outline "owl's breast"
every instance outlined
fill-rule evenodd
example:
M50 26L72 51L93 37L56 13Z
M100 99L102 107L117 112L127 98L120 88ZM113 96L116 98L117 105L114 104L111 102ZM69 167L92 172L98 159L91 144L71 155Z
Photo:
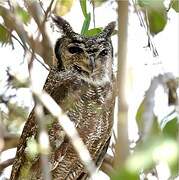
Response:
M83 137L88 139L90 136L94 138L93 139L102 137L103 136L110 133L112 126L111 105L112 107L112 88L110 84L108 84L105 86L97 86L84 82L83 82L80 87L79 89L73 90L69 92L69 94L64 101L65 106L64 110L65 109L67 113L70 118L75 124L80 134L82 134L82 138Z
M69 117L76 127L78 131L84 142L89 143L100 141L109 137L110 136L113 123L112 116L113 107L114 103L113 90L112 82L103 83L102 85L97 84L86 81L75 74L63 72L67 74L60 74L55 81L56 83L52 87L54 91L51 91L51 95L56 102L60 105L64 112L66 112Z

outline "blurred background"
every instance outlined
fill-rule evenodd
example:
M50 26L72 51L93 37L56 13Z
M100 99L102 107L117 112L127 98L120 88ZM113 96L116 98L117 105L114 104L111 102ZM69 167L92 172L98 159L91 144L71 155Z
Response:
M13 0L0 0L0 74L0 175L0 179L9 178L11 167L19 137L29 113L34 106L33 95L29 86L29 81L38 88L42 89L50 68L55 62L53 62L53 47L56 41L61 35L52 22L51 15L56 14L65 18L71 25L76 32L88 36L92 36L100 32L102 28L112 21L117 21L116 31L112 37L114 49L114 60L113 69L116 76L119 92L116 101L114 131L112 141L108 151L108 155L104 161L97 179L140 179L176 179L179 171L178 162L178 115L179 111L178 102L179 53L179 0L132 0L128 1L104 0L48 0L44 1L38 0L31 1L21 0L17 1ZM124 117L125 123L120 126L121 117ZM124 21L119 18L125 16ZM124 110L124 105L128 107ZM123 72L122 78L120 72ZM119 56L124 53L123 57ZM124 96L120 97L122 93Z

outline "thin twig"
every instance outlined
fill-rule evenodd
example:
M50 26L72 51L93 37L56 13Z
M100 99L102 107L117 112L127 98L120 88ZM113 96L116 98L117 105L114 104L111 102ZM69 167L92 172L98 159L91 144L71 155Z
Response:
M29 11L38 27L39 33L40 34L41 32L42 39L40 43L41 51L41 56L48 65L51 66L52 64L52 56L53 52L52 48L48 35L46 31L45 24L46 18L48 17L48 13L50 12L52 5L54 1L52 0L46 12L45 17L44 19L40 18L42 17L42 12L40 7L39 7L40 5L36 2L35 1L31 2L26 0L24 0L25 5L28 11ZM38 45L35 46L38 47ZM36 40L38 43L37 39ZM48 48L48 52L47 50Z
M54 3L54 0L51 0L50 4L45 12L44 20L43 20L42 25L43 27L48 17L50 11L51 11L53 3Z
M9 159L0 163L0 175L4 169L9 166L12 165L15 158L10 158L12 159Z
M43 2L40 0L39 1L39 3L41 8L45 15L45 10L43 6Z
M95 3L96 2L92 1L93 14L93 23L94 29L96 27L95 22Z
M147 47L148 47L152 50L154 57L157 57L159 55L156 47L155 46L151 36L149 28L149 24L147 14L145 10L146 20L146 22L144 19L141 13L137 7L135 2L133 1L135 0L132 0L132 1L135 11L136 12L139 19L139 21L142 27L144 27L145 30L148 38L148 43Z
M167 13L171 8L172 6L175 1L176 0L170 0L169 6L167 10Z
M40 133L39 134L39 138L40 155L41 165L42 171L42 175L44 180L51 180L50 169L48 161L48 157L50 149L49 143L49 139L47 131L45 125L46 125L44 121L44 113L42 104L38 101L36 97L35 98L36 105L35 108L35 113L39 126Z
M19 141L19 136L12 134L5 134L4 137L4 144L3 151L11 148L15 148L17 145Z

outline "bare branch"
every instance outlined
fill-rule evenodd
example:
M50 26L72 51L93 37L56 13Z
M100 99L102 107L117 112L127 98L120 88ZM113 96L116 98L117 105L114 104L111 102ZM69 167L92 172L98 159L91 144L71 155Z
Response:
M32 16L35 21L42 36L42 40L39 45L41 46L39 46L41 50L41 55L45 62L50 66L51 66L53 62L52 60L53 52L51 44L48 36L46 30L45 26L45 22L49 12L50 12L51 8L53 4L53 1L51 1L50 5L47 9L44 20L42 20L42 12L40 6L37 2L33 1L34 2L27 1L25 0L25 5L28 10ZM36 47L38 47L37 45L36 43Z
M54 0L51 0L51 1L46 11L45 12L45 16L42 24L45 24L46 21L51 10L54 2ZM43 26L44 26L45 25L43 25Z
M118 67L117 76L118 104L118 113L117 136L117 140L115 148L115 155L114 166L116 169L123 166L129 152L128 137L128 125L127 127L128 119L128 107L127 105L125 92L126 84L127 66L126 68L127 61L126 57L127 41L127 35L128 15L128 0L124 1L118 1L118 13L119 17L118 26L118 37L120 36L120 43L118 38Z
M154 44L152 37L150 33L149 26L148 17L146 17L146 21L145 21L141 11L137 8L136 3L135 4L134 0L132 0L132 2L136 12L140 22L140 24L143 28L144 27L145 30L148 38L148 43L147 47L148 47L152 50L154 57L157 57L158 56L158 52L157 49ZM145 15L147 15L146 12Z
M4 136L4 144L3 151L11 148L15 148L17 145L19 141L19 136L12 134L8 134Z
M1 163L0 164L0 175L4 169L9 166L12 165L15 158L10 158L12 159L9 159Z
M113 166L112 166L109 164L105 162L103 162L100 168L104 173L110 176L113 171L114 173L114 169Z
M102 164L100 168L103 172L110 176L114 171L114 166L113 168L114 161L114 157L108 154L106 154Z
M49 143L49 139L48 134L46 129L45 124L43 120L44 120L44 114L43 107L40 102L39 103L36 97L35 98L36 103L35 110L36 118L37 118L40 129L39 138L40 155L41 155L40 158L41 162L42 174L44 180L51 180L50 169L48 161L48 157L50 149Z
M42 41L37 40L39 39L34 39L30 36L29 36L27 32L24 28L23 24L17 19L13 12L9 11L9 9L5 8L6 7L0 5L1 16L3 17L5 24L5 26L9 29L15 30L19 37L23 45L23 49L28 50L29 48L28 49L27 44L30 48L30 49L34 49L35 52L36 53L41 56L46 63L50 66L52 65L52 61L53 53L52 47L50 43L50 41L46 32L45 29L44 24L42 27L42 19L41 21L38 15L39 15L39 9L34 6L30 5L33 3L29 2L29 9L32 11L29 11L33 17L37 24L40 31L42 35ZM36 47L34 48L34 43Z

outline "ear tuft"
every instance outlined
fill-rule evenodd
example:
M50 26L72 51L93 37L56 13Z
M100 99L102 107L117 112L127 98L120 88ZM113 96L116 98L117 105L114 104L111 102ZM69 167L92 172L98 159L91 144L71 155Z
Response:
M105 29L101 32L101 36L106 37L107 37L107 38L111 36L115 29L116 23L115 21L111 22L104 28Z
M59 16L54 15L53 14L52 19L56 25L62 32L64 34L70 37L74 32L71 26L70 25L66 20Z

